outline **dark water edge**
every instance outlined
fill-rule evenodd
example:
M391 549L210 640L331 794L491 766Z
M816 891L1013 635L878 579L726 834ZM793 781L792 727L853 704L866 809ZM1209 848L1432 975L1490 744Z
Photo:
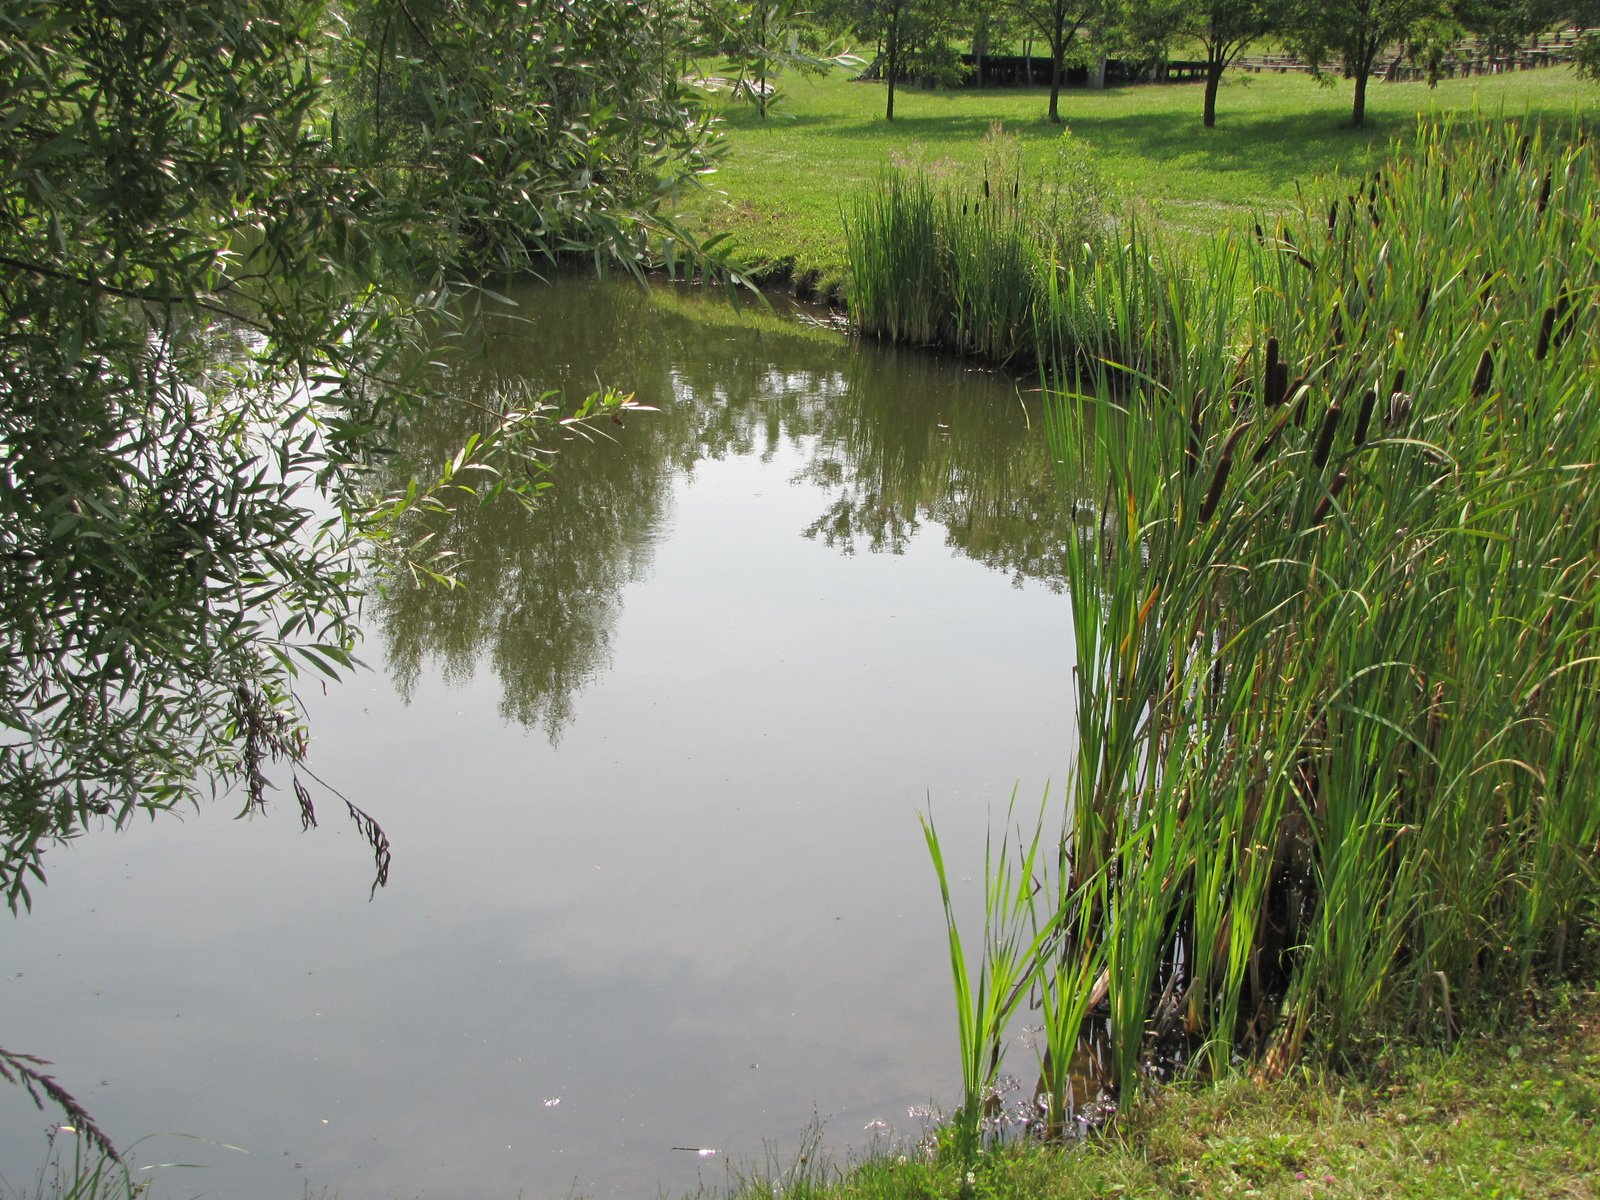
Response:
M1065 770L1070 746L1070 622L1059 584L1061 505L1030 396L1008 377L844 338L781 307L739 314L688 289L571 279L518 292L519 314L494 328L490 358L458 373L459 411L437 411L410 430L407 453L424 462L454 452L485 399L517 387L581 394L602 381L662 410L562 444L546 503L532 516L506 505L460 514L438 536L461 560L462 590L394 588L372 608L364 657L375 671L306 696L317 738L313 766L381 820L396 846L393 883L368 904L365 846L333 822L303 836L288 804L261 821L233 822L229 803L56 853L35 913L11 923L0 963L6 1046L43 1054L121 1142L170 1129L213 1141L153 1139L135 1150L141 1161L203 1163L163 1175L172 1195L368 1197L675 1194L720 1180L723 1159L793 1144L815 1111L836 1151L865 1142L875 1120L914 1130L910 1106L954 1098L959 1077L942 924L914 813L931 796L959 876L981 872L982 828L1018 784L1030 804ZM16 1094L0 1093L0 1171L16 1187L41 1157L46 1119Z

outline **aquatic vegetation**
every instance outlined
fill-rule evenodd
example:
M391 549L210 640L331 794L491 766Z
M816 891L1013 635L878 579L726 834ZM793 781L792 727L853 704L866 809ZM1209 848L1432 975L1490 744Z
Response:
M1057 1103L1049 1064L1067 1061L1090 1016L1105 1024L1109 1083L1124 1099L1167 1069L1280 1076L1308 1047L1349 1062L1376 1030L1447 1042L1498 1018L1533 984L1564 978L1593 956L1600 836L1596 686L1600 662L1600 374L1594 367L1600 161L1589 141L1501 123L1468 130L1424 126L1413 151L1367 179L1335 181L1272 231L1214 242L1188 272L1135 252L1097 265L1101 371L1084 371L1083 343L1048 357L1057 382L1050 435L1080 517L1067 564L1077 643L1077 759L1056 859L1034 882L1053 932L1031 967L1048 1039L1041 1085ZM1006 907L990 905L990 925L1010 921Z
M1033 175L1022 171L1020 147L996 122L986 140L982 170L968 172L916 162L897 162L855 196L845 211L846 239L852 280L851 319L861 331L887 339L950 349L1004 363L1031 363L1041 350L1039 330L1061 326L1076 295L1062 289L1057 277L1067 264L1092 261L1103 230L1104 187L1087 148L1069 133L1061 137L1053 170Z

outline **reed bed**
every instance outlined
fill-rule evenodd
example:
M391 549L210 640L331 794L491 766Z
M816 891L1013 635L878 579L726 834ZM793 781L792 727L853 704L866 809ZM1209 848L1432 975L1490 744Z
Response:
M1104 233L1104 187L1087 149L1068 134L1063 137L1052 169L1035 175L1024 174L1019 146L997 123L986 137L983 166L971 175L951 165L898 161L852 199L845 211L846 240L852 280L851 317L858 329L870 335L921 346L943 348L1001 363L1033 364L1046 346L1039 333L1068 329L1074 316L1067 301L1078 298L1068 277L1090 276Z
M1599 881L1600 385L1594 315L1600 259L1600 155L1578 131L1554 137L1507 122L1464 129L1425 125L1413 149L1370 178L1332 181L1282 224L1211 244L1189 274L1163 274L1159 256L1131 252L1094 270L1095 343L1059 344L1043 357L1057 380L1050 435L1077 508L1067 567L1075 624L1078 748L1060 836L990 908L984 946L1015 947L1020 961L986 972L1025 981L1007 998L1041 1008L1045 1025L1035 1126L1058 1136L1069 1116L1068 1067L1091 1026L1106 1036L1105 1084L1124 1101L1165 1072L1280 1074L1310 1048L1337 1063L1375 1033L1446 1042L1515 1008L1533 985L1593 970ZM983 1020L960 1121L969 1129L993 1114L1006 1013Z

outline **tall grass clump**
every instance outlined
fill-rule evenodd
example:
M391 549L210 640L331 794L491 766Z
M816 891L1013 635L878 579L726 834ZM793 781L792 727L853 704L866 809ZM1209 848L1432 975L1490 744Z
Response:
M125 1159L81 1136L59 1140L52 1132L48 1157L31 1182L14 1189L0 1177L0 1197L4 1200L133 1200L146 1194L154 1181L149 1175L137 1180ZM75 1128L62 1126L60 1132L77 1134Z
M1078 748L1061 836L1033 892L1052 928L1027 970L1048 1019L1041 1085L1059 1129L1062 1093L1051 1077L1095 1020L1110 1042L1107 1085L1128 1098L1157 1067L1221 1074L1243 1063L1274 1077L1310 1047L1336 1063L1358 1057L1372 1034L1446 1041L1498 1020L1534 985L1593 970L1600 881L1600 374L1594 312L1600 275L1600 157L1586 139L1503 125L1424 126L1413 149L1370 178L1336 181L1276 228L1211 244L1186 281L1129 280L1104 293L1138 297L1141 361L1111 390L1062 376L1051 412L1054 453L1078 502L1067 564L1075 627ZM1129 271L1153 271L1149 255L1128 257Z
M999 362L1033 362L1040 347L1038 332L1061 288L1057 277L1067 265L1092 260L1104 228L1104 187L1086 148L1068 133L1062 137L1054 167L1033 176L1022 171L1020 146L996 124L985 139L984 163L976 170L898 160L853 198L845 213L847 249L852 281L851 314L859 329L874 336L980 356Z

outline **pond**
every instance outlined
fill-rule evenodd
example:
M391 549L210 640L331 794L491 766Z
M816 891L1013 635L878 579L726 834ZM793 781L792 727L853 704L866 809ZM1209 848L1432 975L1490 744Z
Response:
M957 1102L960 1076L942 915L916 812L932 804L968 915L980 905L984 830L1014 793L1030 811L1070 763L1072 650L1069 605L1059 590L1061 512L1035 397L1008 377L847 339L802 310L733 308L687 289L584 279L518 291L518 317L496 324L488 357L455 377L462 410L433 414L407 436L424 459L459 445L475 399L517 385L583 395L600 380L660 409L561 443L553 483L537 513L506 504L459 514L439 540L461 556L462 589L394 587L367 612L366 671L337 686L305 681L316 774L374 815L394 843L393 875L369 902L371 856L330 793L318 791L322 826L303 833L286 790L264 818L237 820L234 800L53 851L34 911L7 924L0 973L1 1045L42 1055L114 1137L142 1162L196 1164L158 1171L157 1195L298 1198L649 1196L724 1185L726 1166L790 1154L814 1118L836 1156L869 1143L879 1123L915 1135L914 1106ZM0 1171L13 1189L31 1181L54 1118L0 1087Z

